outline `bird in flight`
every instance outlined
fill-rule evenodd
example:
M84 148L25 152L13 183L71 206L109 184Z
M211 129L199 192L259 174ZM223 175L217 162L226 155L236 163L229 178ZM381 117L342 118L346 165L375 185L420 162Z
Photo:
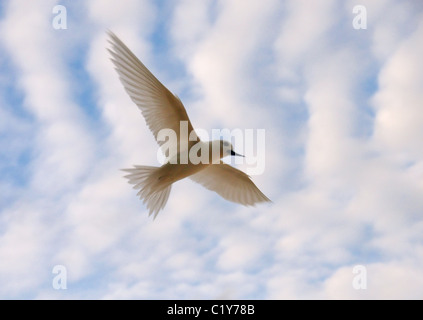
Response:
M257 187L247 174L221 161L224 156L241 156L234 151L231 142L220 140L204 142L199 139L194 130L185 108L180 99L166 88L145 66L115 34L109 31L110 52L112 61L123 85L133 102L137 105L145 119L147 125L152 132L159 145L163 148L165 141L159 137L161 130L170 130L176 133L177 138L174 145L176 152L169 152L168 159L161 167L135 165L132 169L122 169L130 174L125 176L134 187L139 190L138 195L149 211L149 215L154 214L154 219L164 207L168 200L172 184L177 181L187 177L220 195L224 199L247 206L253 206L257 203L264 202L271 202ZM207 161L193 161L192 153L198 156L198 151L204 152ZM187 126L189 135L182 135L181 125Z

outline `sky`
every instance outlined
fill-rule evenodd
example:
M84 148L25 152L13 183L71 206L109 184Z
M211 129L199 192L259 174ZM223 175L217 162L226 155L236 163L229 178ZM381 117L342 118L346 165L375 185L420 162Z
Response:
M113 0L34 1L14 0L0 3L0 299L423 299L423 63L423 3L418 1L368 0L359 1L224 0L120 0L118 7ZM251 178L274 203L247 207L229 202L187 178L174 184L166 208L153 220L120 169L136 165L158 165L158 147L138 109L126 94L108 54L107 30L113 31L168 88L182 99L194 127L209 132L223 128L265 133L265 145L258 148L265 167ZM246 172L248 164L232 164ZM234 146L237 152L245 148L243 143Z

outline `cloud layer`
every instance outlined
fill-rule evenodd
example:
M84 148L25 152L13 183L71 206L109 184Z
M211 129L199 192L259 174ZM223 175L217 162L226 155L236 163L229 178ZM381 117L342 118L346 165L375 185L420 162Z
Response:
M216 298L251 299L364 299L421 298L423 294L423 221L422 102L423 7L414 1L363 1L367 11L367 30L355 30L352 26L354 1L263 1L164 1L159 8L154 1L124 0L117 8L113 1L75 1L67 5L68 30L55 30L52 25L54 1L33 2L13 0L2 5L0 28L0 146L3 151L0 156L0 298L57 299L69 298L96 299L212 299ZM228 202L189 180L175 183L167 206L154 222L118 170L136 164L157 165L157 147L137 108L124 92L107 54L106 29L113 30L170 89L181 97L194 125L210 131L215 128L266 129L265 172L252 178L275 203L248 209ZM67 290L57 290L52 286L54 265L67 267ZM353 286L357 264L366 269L367 289L357 290Z

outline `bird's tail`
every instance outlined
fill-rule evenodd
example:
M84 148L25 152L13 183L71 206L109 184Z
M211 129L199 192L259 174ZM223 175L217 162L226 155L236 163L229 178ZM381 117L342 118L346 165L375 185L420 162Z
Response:
M154 219L162 208L163 209L167 202L171 189L171 184L165 179L161 179L160 173L159 171L160 167L146 166L136 166L134 168L128 169L121 169L129 174L125 176L134 187L132 188L140 190L137 194L149 210L149 215L154 214Z

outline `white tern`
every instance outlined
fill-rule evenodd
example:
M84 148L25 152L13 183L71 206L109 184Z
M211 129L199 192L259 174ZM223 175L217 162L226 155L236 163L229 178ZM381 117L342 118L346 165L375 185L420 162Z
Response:
M126 91L141 111L149 128L160 146L166 143L157 137L162 129L174 130L178 138L175 145L176 154L170 154L166 163L159 167L135 165L132 169L122 169L130 173L126 177L135 189L139 189L138 195L146 205L150 215L154 213L154 219L164 207L168 200L172 184L177 181L187 177L222 196L224 199L247 206L251 206L261 202L271 202L268 198L260 191L247 174L221 161L221 158L228 156L241 156L234 151L231 143L221 140L202 142L196 134L180 99L166 88L144 65L116 35L109 31L111 49L108 49L112 57L111 59ZM183 153L190 154L191 149L208 151L208 161L193 163L190 157L185 157L185 161L181 161ZM180 126L184 122L188 125L189 137L180 137Z

